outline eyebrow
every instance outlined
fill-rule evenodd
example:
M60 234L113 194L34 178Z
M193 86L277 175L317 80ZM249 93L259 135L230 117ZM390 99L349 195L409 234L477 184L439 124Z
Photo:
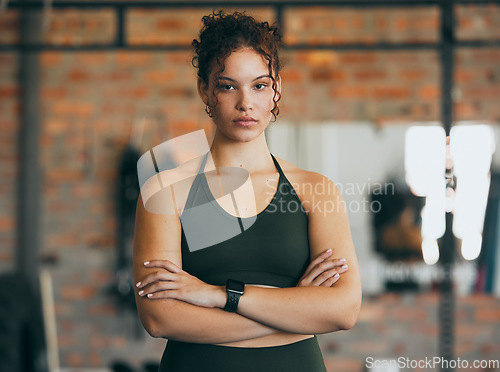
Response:
M235 82L237 81L235 80L227 77L221 76L217 79L220 80L227 80ZM264 74L266 75L262 75L252 80L253 81L266 77L270 78L272 77L268 74Z

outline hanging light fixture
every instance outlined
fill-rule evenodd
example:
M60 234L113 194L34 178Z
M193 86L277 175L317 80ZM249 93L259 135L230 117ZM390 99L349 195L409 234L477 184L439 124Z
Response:
M406 181L413 193L418 196L426 197L425 205L421 213L422 219L422 249L424 261L431 266L439 260L439 248L436 240L443 236L446 228L446 212L454 213L453 226L453 235L462 240L461 253L465 260L473 260L479 256L482 239L482 230L490 181L490 167L492 155L495 149L494 135L490 125L475 125L461 125L451 128L449 157L453 163L453 172L457 179L456 191L446 181L445 173L446 167L446 134L442 127L434 126L430 127L418 126L409 128L406 134L405 151L405 159Z

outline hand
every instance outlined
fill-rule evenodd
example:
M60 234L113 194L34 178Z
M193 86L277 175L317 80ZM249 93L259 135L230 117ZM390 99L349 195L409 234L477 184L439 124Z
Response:
M217 297L219 290L216 286L210 285L184 271L172 262L168 260L157 260L143 263L148 268L155 268L160 269L148 275L141 281L136 284L136 287L140 289L138 295L151 299L175 299L190 303L194 305L210 308L217 306Z
M332 250L324 252L311 262L302 278L298 281L297 287L316 286L321 286L330 287L339 279L341 274L349 269L345 263L345 259L327 259L332 255Z

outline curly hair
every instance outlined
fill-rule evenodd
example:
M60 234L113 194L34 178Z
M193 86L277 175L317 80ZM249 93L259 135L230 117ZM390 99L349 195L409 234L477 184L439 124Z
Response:
M224 61L231 53L241 47L251 47L268 61L269 74L273 82L272 87L274 94L273 98L274 106L271 112L275 122L279 111L278 102L282 96L276 89L276 80L282 67L279 57L279 51L282 35L276 22L270 26L268 22L258 22L251 16L247 15L243 12L236 11L231 14L225 14L222 9L217 12L213 10L212 14L203 17L202 21L204 25L200 31L199 40L193 39L192 44L195 54L192 60L192 65L198 70L197 74L208 86L211 69L215 61L222 67L214 75L215 82L224 70ZM218 99L214 106L209 106L212 110L217 105Z

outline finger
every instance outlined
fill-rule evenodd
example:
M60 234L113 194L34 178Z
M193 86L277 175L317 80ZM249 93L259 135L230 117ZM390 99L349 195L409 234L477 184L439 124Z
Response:
M145 297L148 299L154 300L163 299L176 299L176 290L168 290L164 291L161 291L153 293L147 294Z
M153 261L148 261L144 262L144 266L151 268L156 267L165 269L171 272L176 273L182 271L179 267L172 262L168 260L151 260Z
M337 272L337 274L328 279L324 282L321 285L321 286L330 287L338 281L340 277L340 276Z
M175 274L165 271L157 271L153 273L148 275L141 281L135 284L138 288L142 288L155 282L162 281L175 281L176 277L177 274Z
M147 296L150 294L154 294L162 291L166 291L174 289L178 289L179 285L175 282L160 282L158 283L154 283L143 289L140 289L138 293L141 296Z
M338 280L340 278L340 274L341 274L345 273L348 269L348 265L346 264L339 268L338 267L334 269L331 271L332 273L331 277L325 281L325 282L333 280L332 284ZM326 286L330 286L331 284L326 284ZM324 284L319 284L322 285ZM334 273L336 274L333 274Z
M316 265L322 262L332 254L332 250L330 249L328 250L326 250L323 252L316 258L312 261L311 262L306 270L304 276L309 275L309 274Z
M333 276L335 276L338 274L339 274L336 268L329 270L323 272L316 277L311 283L314 286L319 286L325 281L329 279Z
M336 265L335 261L330 260L326 260L322 262L313 267L311 271L307 276L308 280L312 283L316 277L326 271L331 269L335 267Z

